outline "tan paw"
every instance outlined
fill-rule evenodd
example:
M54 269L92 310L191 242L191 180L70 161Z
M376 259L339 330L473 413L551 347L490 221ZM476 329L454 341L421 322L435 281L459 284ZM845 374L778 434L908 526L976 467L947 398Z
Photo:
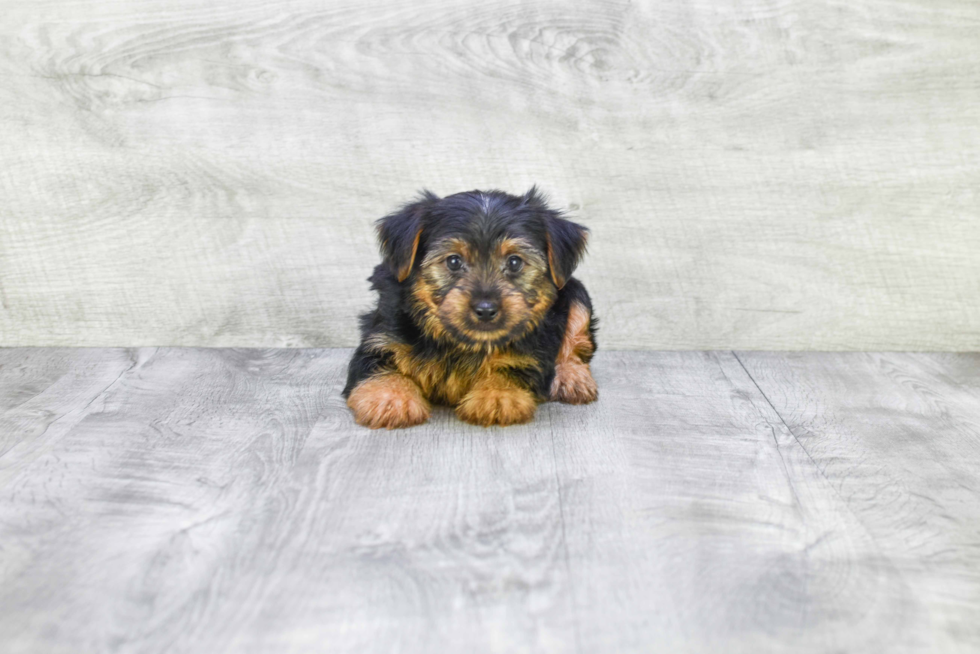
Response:
M552 400L573 404L585 404L595 401L599 395L596 383L592 376L588 365L577 361L569 361L557 365L553 382L551 388L550 396Z
M529 422L533 419L538 403L530 391L516 387L486 386L478 386L467 394L456 408L456 413L459 418L469 423L483 426L516 424Z
M423 423L429 419L430 407L417 384L403 374L389 373L366 379L356 386L350 395L347 402L358 424L374 429L383 428L391 429L407 427Z

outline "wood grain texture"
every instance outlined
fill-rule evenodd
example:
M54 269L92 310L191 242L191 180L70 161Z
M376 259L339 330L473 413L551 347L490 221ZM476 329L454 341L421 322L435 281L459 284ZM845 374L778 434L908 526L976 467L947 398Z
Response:
M729 6L686 0L659 2L384 1L375 3L247 0L39 1L0 1L0 345L353 346L356 313L372 303L365 279L377 260L371 222L425 186L441 194L492 186L518 192L537 182L594 232L582 273L604 322L603 346L630 349L821 349L980 350L980 119L980 4L963 0L748 1Z
M743 353L738 355L820 476L835 489L847 509L876 544L877 553L886 559L905 587L934 608L928 616L915 616L945 638L927 643L936 651L979 646L980 640L980 494L980 356L976 355L867 354L775 355L763 353Z
M976 471L980 462L980 370L977 355L866 355L600 352L593 363L601 399L588 407L544 404L532 424L485 430L459 422L444 408L426 425L396 433L356 428L339 395L349 350L140 349L0 349L0 420L5 438L0 457L0 640L4 652L577 652L970 652L980 647L980 541Z

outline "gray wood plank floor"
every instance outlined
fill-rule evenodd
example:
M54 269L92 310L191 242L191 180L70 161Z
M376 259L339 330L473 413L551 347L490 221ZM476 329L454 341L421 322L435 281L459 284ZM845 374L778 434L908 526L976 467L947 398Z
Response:
M5 652L715 652L719 651L886 652L978 651L980 641L980 355L601 352L594 364L601 400L587 408L547 404L531 426L484 430L457 422L448 410L438 410L428 425L401 432L372 432L355 427L339 396L348 350L142 349L0 349L0 648Z

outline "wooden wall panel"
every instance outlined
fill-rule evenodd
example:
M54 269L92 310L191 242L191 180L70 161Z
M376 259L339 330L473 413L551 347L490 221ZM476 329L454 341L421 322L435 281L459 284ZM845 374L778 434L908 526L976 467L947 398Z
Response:
M603 322L600 345L611 348L980 350L980 5L958 0L767 2L386 2L123 0L0 2L0 345L350 346L356 341L355 315L373 302L365 280L377 257L370 223L425 185L440 194L491 186L519 192L535 182L594 231L590 255L581 269Z

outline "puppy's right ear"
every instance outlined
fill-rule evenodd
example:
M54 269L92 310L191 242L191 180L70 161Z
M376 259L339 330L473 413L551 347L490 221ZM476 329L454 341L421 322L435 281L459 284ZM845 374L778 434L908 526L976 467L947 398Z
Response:
M379 219L376 224L383 259L399 282L403 282L409 275L413 266L422 232L425 213L439 198L428 190L423 190L420 200L406 205L396 212Z

